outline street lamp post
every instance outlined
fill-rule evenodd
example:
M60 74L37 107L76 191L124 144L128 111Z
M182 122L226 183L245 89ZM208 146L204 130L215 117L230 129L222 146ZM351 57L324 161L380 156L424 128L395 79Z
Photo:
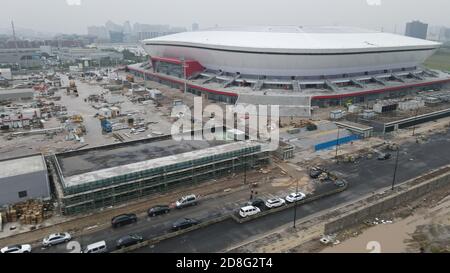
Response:
M416 126L417 117L419 110L419 108L417 108L415 112L414 122L412 136L415 136L415 132Z
M247 183L247 160L248 159L244 158L244 185L248 184Z
M400 147L397 147L396 158L396 160L394 170L392 185L392 190L394 190L394 186L396 181L396 175L398 167L398 163L399 155Z
M181 59L182 63L183 74L184 80L184 94L188 93L187 92L187 82L186 67L187 69L186 62L184 55Z

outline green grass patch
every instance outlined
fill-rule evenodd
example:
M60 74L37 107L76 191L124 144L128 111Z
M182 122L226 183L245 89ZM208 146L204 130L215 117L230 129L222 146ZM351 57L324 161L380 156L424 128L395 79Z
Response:
M424 62L425 66L431 69L435 69L439 70L450 71L450 49L446 48L441 48L443 49L440 49L433 55Z

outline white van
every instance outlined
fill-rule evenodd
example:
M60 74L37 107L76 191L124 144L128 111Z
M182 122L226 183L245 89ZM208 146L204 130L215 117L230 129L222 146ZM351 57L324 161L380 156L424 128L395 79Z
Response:
M107 248L106 243L105 241L102 241L98 242L88 245L83 252L84 253L103 253L107 252Z
M258 207L252 206L244 206L246 207L242 207L239 211L239 215L244 218L248 216L254 215L260 212L260 209Z

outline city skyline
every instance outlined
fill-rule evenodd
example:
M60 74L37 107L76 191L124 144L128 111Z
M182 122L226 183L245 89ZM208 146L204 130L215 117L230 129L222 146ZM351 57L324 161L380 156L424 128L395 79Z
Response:
M169 24L190 29L193 23L197 23L203 28L218 26L265 25L332 25L353 26L399 33L404 32L406 22L418 20L434 25L450 26L450 21L445 11L450 9L450 2L443 0L424 1L414 0L379 1L359 0L337 1L324 0L291 2L286 0L278 1L276 5L272 5L270 1L262 0L256 6L254 1L247 1L243 3L232 0L222 3L214 1L199 0L185 1L173 0L165 1L155 0L150 3L137 0L131 0L126 2L119 0L68 1L64 0L43 0L39 1L19 0L3 4L4 8L0 12L0 29L8 31L12 19L18 29L25 28L38 32L86 34L88 26L101 25L110 20L121 24L126 21L137 22L144 24ZM52 16L43 17L38 20L33 16L36 12L44 14L50 11ZM25 5L31 8L25 10L19 9ZM348 17L348 10L352 10L354 14ZM172 9L175 4L179 9ZM201 5L202 9L194 8ZM403 9L406 4L409 9ZM229 14L233 14L231 21ZM328 8L322 9L325 4ZM248 10L252 11L250 16ZM236 9L237 4L240 8Z

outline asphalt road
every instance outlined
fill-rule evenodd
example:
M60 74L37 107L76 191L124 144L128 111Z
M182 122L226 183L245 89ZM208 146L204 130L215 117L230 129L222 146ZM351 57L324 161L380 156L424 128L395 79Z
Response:
M195 252L221 252L253 236L267 232L293 221L293 208L292 208L242 224L238 224L232 220L225 221L166 240L152 246L136 250L135 252L151 253L178 252L186 253ZM297 220L310 215L359 198L372 192L391 185L393 176L395 161L395 152L390 160L380 161L375 158L371 159L362 159L353 164L345 163L331 165L326 168L342 174L350 184L346 191L300 206L297 210ZM397 184L450 163L450 139L448 134L433 135L427 142L420 144L412 143L401 146L397 176Z
M199 205L180 209L174 209L168 214L149 218L147 215L138 215L138 220L136 223L114 229L110 228L99 230L86 235L74 237L73 240L79 243L83 250L89 244L100 241L105 240L109 250L114 250L117 240L122 237L129 234L139 234L145 239L150 239L168 233L173 223L177 220L184 217L193 218L200 221L204 221L231 213L240 207L250 199L250 190L246 189L232 194L202 201L201 199ZM33 246L33 252L42 253L59 253L70 252L73 250L65 244L61 244L46 248L43 248L39 245ZM257 197L268 199L277 196L286 196L290 193L295 191L294 187L289 188L285 188L272 194L270 193L258 193Z

